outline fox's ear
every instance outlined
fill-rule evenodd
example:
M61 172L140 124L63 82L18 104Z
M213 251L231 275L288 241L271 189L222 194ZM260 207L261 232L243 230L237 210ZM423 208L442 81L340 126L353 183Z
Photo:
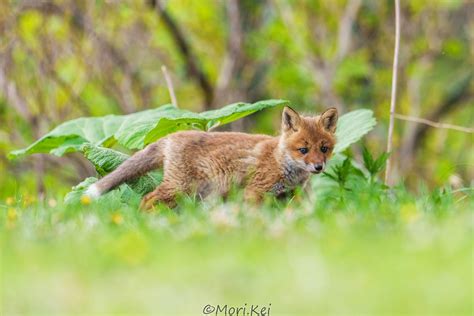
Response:
M289 107L285 107L282 114L282 130L284 131L288 131L292 130L293 131L297 131L299 127L301 119L299 115L296 111Z
M335 133L338 119L338 112L336 108L329 108L320 115L319 123L320 123L323 129L332 133Z

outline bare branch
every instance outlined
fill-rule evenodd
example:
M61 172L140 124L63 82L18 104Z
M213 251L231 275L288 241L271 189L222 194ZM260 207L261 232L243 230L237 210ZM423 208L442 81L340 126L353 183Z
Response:
M228 45L228 49L221 67L216 86L214 99L213 102L213 108L223 102L223 98L228 92L231 81L240 65L242 61L243 55L242 45L243 41L243 34L241 24L241 19L239 7L237 0L227 0L227 9L229 24Z
M71 1L72 9L71 25L80 33L85 34L91 38L99 47L99 51L105 53L110 61L120 69L124 75L123 81L117 90L119 94L118 102L124 112L132 112L136 110L137 106L134 97L132 82L138 86L141 94L142 89L138 72L134 70L132 66L127 59L118 48L113 45L109 40L96 32L90 20L81 11L80 7L85 2L79 2ZM51 1L41 0L43 1L27 0L21 4L19 12L30 10L36 10L46 14L54 15L58 15L62 17L68 17L69 13L59 5Z
M427 119L404 115L396 113L395 112L394 117L398 119L412 122L424 124L432 127L444 129L448 129L455 130L467 133L474 133L474 128L470 128L446 123L436 122Z
M99 47L101 52L104 52L109 58L123 73L124 77L118 88L120 95L119 99L122 110L127 113L133 112L137 109L137 105L135 101L132 86L132 81L139 82L138 74L131 65L119 49L114 46L111 42L96 32L89 18L83 13L79 7L81 3L72 1L73 8L72 25L80 32L86 34L95 41L95 42Z
M178 107L177 99L176 97L172 81L167 70L166 66L163 65L161 68L162 71L164 76L167 83L168 91L169 92L172 103L177 109Z
M427 114L427 119L433 121L439 121L442 117L458 108L462 105L467 101L471 99L472 93L470 90L470 86L473 75L471 74L465 77L459 85L458 89L447 98L440 106L435 109L428 115ZM419 127L416 131L414 138L414 146L417 147L422 142L426 135L429 128L425 125Z
M338 31L337 46L337 50L335 56L329 60L325 60L317 54L311 52L311 49L302 36L300 31L297 29L294 17L290 6L287 1L273 0L273 4L281 16L282 20L289 31L293 39L301 50L304 55L303 63L309 68L311 68L314 81L319 85L322 103L337 107L340 111L344 110L344 106L343 102L334 91L333 83L336 70L338 66L345 56L350 52L352 40L352 28L362 3L361 0L349 0L343 13ZM329 37L327 28L310 14L307 23L309 29L314 31L313 37L321 42L325 42Z
M427 118L425 120L436 123L449 113L463 106L469 106L469 102L471 99L470 83L472 79L472 75L466 76L456 83L456 89L450 93L442 103L434 108L431 112L423 115ZM400 165L403 165L404 171L408 173L415 159L416 152L422 148L422 143L427 136L431 125L425 124L408 124L400 149ZM416 113L410 114L411 117L420 115L419 111ZM410 83L409 85L412 89L416 84ZM417 104L415 99L411 104Z
M203 70L200 66L189 43L183 32L176 22L163 5L160 0L150 0L149 3L151 7L155 8L158 13L171 34L174 41L185 61L188 73L197 81L204 95L205 108L209 108L213 99L213 88L209 80Z
M12 106L23 119L28 122L32 122L34 120L34 116L29 109L27 103L24 99L20 94L17 88L16 83L8 78L7 67L8 62L9 64L10 57L9 55L10 49L8 49L8 54L4 54L0 55L0 60L2 61L0 64L0 90L3 94L8 103Z
M398 70L399 46L400 38L400 4L399 0L395 0L395 39L394 58L393 62L392 85L391 95L390 116L389 127L387 145L387 152L390 153L392 152L392 145L394 125L394 121L396 98ZM388 185L389 184L391 167L391 156L387 160L385 178L385 184Z
M353 25L358 13L361 6L362 0L349 0L346 6L343 16L342 16L338 32L338 48L336 56L336 61L339 63L348 53L351 46L352 32Z
M42 71L46 74L51 78L53 82L57 84L59 88L63 90L68 96L71 99L81 108L82 112L86 115L90 115L91 113L88 106L82 98L76 93L71 85L60 77L53 64L54 64L52 56L52 49L47 41L41 41L41 45L43 54L43 58L38 57ZM33 56L37 55L35 51L27 47L25 48L30 55Z
M5 53L0 56L1 63L0 64L0 91L3 92L5 98L8 104L14 108L17 112L31 127L36 137L39 137L40 127L39 116L32 114L24 97L19 94L16 83L8 78L8 73L7 66L11 58L11 45ZM45 190L44 183L44 169L45 169L43 157L38 157L34 162L34 166L36 173L36 184L38 196L41 200L44 195Z
M312 66L311 62L314 57L310 55L310 50L308 46L301 33L298 29L295 22L295 18L293 14L293 8L290 7L290 3L286 1L276 0L271 0L279 15L280 15L285 26L289 31L292 36L292 40L296 43L297 47L300 48L305 56L303 62L307 63L307 66Z

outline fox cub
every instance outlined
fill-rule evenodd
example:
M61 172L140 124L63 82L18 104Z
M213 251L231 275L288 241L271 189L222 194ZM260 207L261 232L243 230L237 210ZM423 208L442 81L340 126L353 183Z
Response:
M261 201L265 193L270 192L278 196L283 194L306 182L310 175L321 173L331 155L336 142L335 133L338 114L336 108L331 108L316 117L301 116L291 108L285 106L282 115L281 135L276 137L233 132L211 132L189 131L176 132L158 140L132 156L115 170L88 188L86 195L95 198L125 182L145 174L154 169L163 168L164 176L162 183L153 191L144 197L141 204L142 209L151 209L155 203L164 203L171 207L176 205L175 198L179 193L196 194L203 198L211 194L225 195L234 184L245 188L244 195L246 200L257 202Z

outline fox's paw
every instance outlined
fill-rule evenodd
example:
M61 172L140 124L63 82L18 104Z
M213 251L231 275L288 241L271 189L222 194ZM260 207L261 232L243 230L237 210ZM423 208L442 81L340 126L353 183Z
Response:
M144 211L150 211L154 210L154 206L156 202L157 204L158 199L155 193L153 192L150 193L144 196L140 204L140 209Z
M95 182L94 184L90 185L87 189L83 195L88 197L91 199L96 199L101 196L101 193L99 188Z
M176 203L175 199L172 195L166 194L164 194L163 190L159 188L158 189L145 195L141 202L140 207L140 209L147 211L151 211L154 210L156 205L158 204L162 204L168 206L169 208L173 208L176 207Z

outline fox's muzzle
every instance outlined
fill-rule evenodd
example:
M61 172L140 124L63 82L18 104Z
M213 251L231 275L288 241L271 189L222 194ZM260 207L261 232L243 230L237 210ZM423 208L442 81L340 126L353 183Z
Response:
M318 174L322 172L324 168L324 164L318 163L313 165L313 170L311 170L311 173L316 174Z

